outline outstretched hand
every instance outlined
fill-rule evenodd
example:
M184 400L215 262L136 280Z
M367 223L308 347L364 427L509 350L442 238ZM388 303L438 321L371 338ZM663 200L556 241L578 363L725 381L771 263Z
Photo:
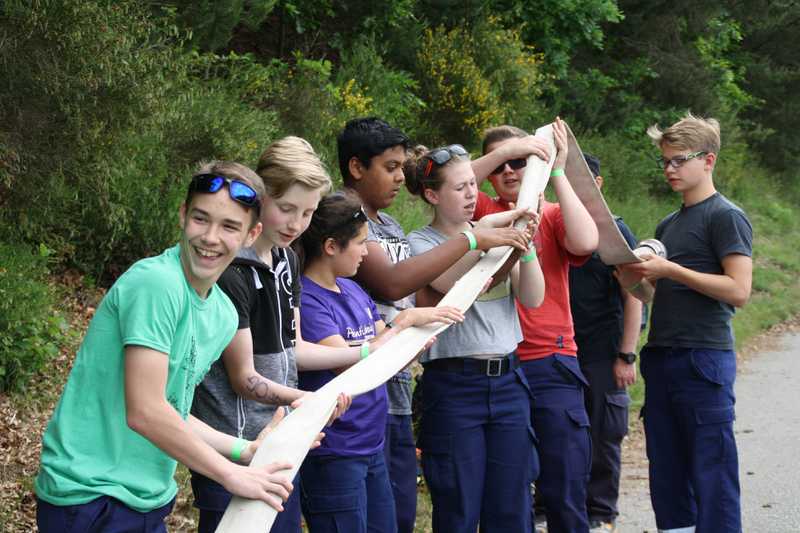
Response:
M487 228L500 228L509 227L519 218L525 216L529 216L534 212L529 208L514 208L507 211L489 214L485 216L475 223L475 229Z
M350 407L352 403L352 397L343 393L340 393L337 398L337 404L326 425L330 425L337 419L343 415ZM295 409L299 408L302 404L314 394L313 392L306 392L304 395L292 402L291 407ZM317 440L312 444L311 449L313 449L320 446L324 433L320 433Z
M527 248L529 237L525 231L516 229L511 227L497 228L481 228L475 227L472 231L476 239L478 249L485 250L500 246L511 246L520 250L524 250Z
M261 500L278 511L283 511L282 502L287 500L293 488L289 476L292 465L284 461L278 461L263 466L255 467L235 465L221 480L221 484L231 493L245 498Z
M415 326L424 326L433 323L453 324L464 320L464 315L458 308L450 306L442 306L438 307L424 307L412 308L401 311L393 321L392 324L398 327L403 328Z

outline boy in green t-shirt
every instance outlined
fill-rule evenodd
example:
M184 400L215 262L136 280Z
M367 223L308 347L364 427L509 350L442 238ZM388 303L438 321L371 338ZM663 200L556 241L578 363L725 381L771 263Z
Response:
M236 332L237 315L230 299L214 284L242 246L250 246L260 233L259 210L264 187L260 177L238 163L216 162L204 165L193 178L180 214L182 232L179 244L158 256L138 261L116 281L102 301L81 346L61 398L44 435L40 471L35 482L38 503L37 520L40 531L165 531L163 519L171 509L177 489L173 476L178 461L220 483L233 494L262 500L279 510L293 486L281 472L291 465L278 463L252 468L245 466L252 457L264 433L251 443L216 431L188 414L195 388Z

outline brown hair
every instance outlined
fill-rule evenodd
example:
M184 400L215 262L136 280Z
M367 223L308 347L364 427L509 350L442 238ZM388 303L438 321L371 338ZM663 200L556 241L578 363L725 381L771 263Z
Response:
M329 191L331 187L331 179L321 160L312 147L306 140L295 136L288 136L271 143L260 156L256 171L263 179L267 194L273 199L282 197L292 185L297 183L311 190L321 189L323 194Z
M192 179L197 176L204 174L212 174L244 182L255 190L257 194L258 202L253 208L243 205L246 209L251 210L252 216L251 228L259 221L261 202L265 193L265 187L261 177L248 167L239 163L227 161L212 160L205 162L201 162L193 175ZM185 200L185 206L190 206L192 199L197 193L190 184Z
M487 129L484 133L484 138L482 144L482 154L486 155L488 146L492 144L512 138L526 137L528 134L523 130L517 127L509 125L503 125Z
M439 190L444 181L442 174L442 170L453 162L464 161L469 161L469 155L460 155L450 152L451 158L441 166L431 160L431 154L440 150L449 150L450 146L440 147L429 151L424 145L418 145L407 151L407 158L403 167L405 178L405 184L410 193L419 196L427 203L429 202L424 193L425 189Z
M686 116L662 132L657 125L653 125L647 129L647 134L658 148L668 145L679 149L696 150L718 154L721 146L719 122L713 118L705 118L694 116L691 112L687 112Z
M343 249L359 232L368 219L358 196L354 193L345 190L327 195L321 199L308 227L293 245L294 250L305 264L321 256L324 243L328 238L332 238Z

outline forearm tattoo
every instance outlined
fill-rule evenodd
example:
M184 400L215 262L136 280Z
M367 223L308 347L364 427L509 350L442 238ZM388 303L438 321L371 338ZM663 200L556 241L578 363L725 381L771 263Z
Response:
M269 382L260 376L254 375L247 378L247 389L258 402L280 405L283 403L280 398L270 386Z

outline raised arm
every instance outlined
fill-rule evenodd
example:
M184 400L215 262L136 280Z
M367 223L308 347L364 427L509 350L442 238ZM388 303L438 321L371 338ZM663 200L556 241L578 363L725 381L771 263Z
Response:
M582 256L591 254L598 247L598 231L595 223L587 210L576 194L563 171L565 167L568 154L567 130L563 121L558 116L553 124L553 132L557 153L550 182L558 199L565 228L565 248L573 255Z
M230 492L251 499L260 499L278 510L282 510L281 500L285 500L292 488L289 478L274 473L291 467L287 463L277 463L264 467L244 467L227 460L195 433L166 399L166 389L169 361L168 355L152 349L139 346L126 346L125 351L125 398L128 426L154 444L166 453L191 469L219 482Z
M479 186L490 174L493 170L503 164L508 160L520 158L527 158L532 155L536 155L543 160L548 160L550 147L548 141L530 134L529 136L511 139L500 146L496 149L476 159L471 162L472 168Z

